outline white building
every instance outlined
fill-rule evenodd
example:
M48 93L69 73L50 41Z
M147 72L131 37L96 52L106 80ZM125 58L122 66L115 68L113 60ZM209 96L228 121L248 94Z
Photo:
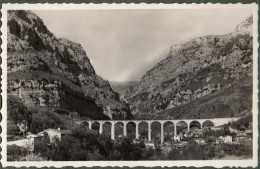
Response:
M43 131L39 133L38 134L38 135L42 135L43 137L45 131L47 133L50 140L50 143L54 143L56 140L57 138L60 142L63 135L65 135L71 134L71 131L69 130L53 129L48 129Z
M8 145L15 145L28 149L30 151L34 151L34 146L37 139L41 139L42 137L43 136L36 134L38 135L32 134L30 134L26 136L27 137L19 140L12 141L8 141L7 144Z
M202 144L200 145L205 144L206 144L205 140L201 138L197 139L194 141L198 144Z
M218 137L216 140L216 144L222 144L224 141L224 137L222 136Z
M224 143L232 143L233 139L232 141L232 136L231 136L228 135L224 137Z
M221 136L216 139L216 142L217 144L222 143L232 143L233 141L232 136L226 135L228 136Z
M150 148L154 149L155 147L154 143L151 141L147 141L145 140L144 142L146 149Z
M180 142L181 140L181 136L174 136L174 141L176 141Z
M216 131L223 130L223 128L221 127L211 127L211 130Z

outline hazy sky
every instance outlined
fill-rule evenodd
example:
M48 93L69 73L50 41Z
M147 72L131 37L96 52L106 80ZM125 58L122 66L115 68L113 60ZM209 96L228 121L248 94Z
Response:
M208 9L174 9L170 10L165 9L159 10L148 9L144 10L92 10L70 11L33 11L41 17L50 31L54 33L57 38L65 38L81 44L91 61L95 69L97 74L107 80L114 81L122 81L139 80L142 75L159 61L165 58L171 45L185 42L193 38L206 35L216 35L229 33L234 30L236 26L247 17L251 15L251 10L245 9L224 9L220 10Z

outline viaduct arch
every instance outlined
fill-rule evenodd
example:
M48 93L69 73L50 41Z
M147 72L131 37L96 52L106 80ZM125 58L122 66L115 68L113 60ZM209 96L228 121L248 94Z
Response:
M174 136L178 135L177 131L177 127L181 122L185 122L187 125L187 130L190 131L191 124L195 122L200 125L199 128L203 128L204 124L207 123L211 123L211 126L218 126L222 125L235 121L239 119L239 117L237 118L223 118L203 119L188 119L168 120L91 120L83 121L88 123L89 129L92 129L92 124L97 123L99 123L99 133L102 134L103 132L103 126L106 122L111 124L111 139L114 140L115 138L115 124L120 123L124 124L123 125L123 136L127 136L127 124L131 122L135 124L135 130L136 139L139 139L139 125L142 121L148 124L148 141L151 141L151 127L152 123L157 122L161 123L160 124L161 132L160 137L161 135L161 143L165 142L164 141L164 125L166 122L170 122L174 124Z

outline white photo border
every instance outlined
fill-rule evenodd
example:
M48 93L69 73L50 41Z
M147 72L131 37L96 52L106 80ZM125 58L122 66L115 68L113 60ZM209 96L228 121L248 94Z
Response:
M1 155L2 155L1 163L3 167L11 166L16 167L27 167L31 166L40 167L63 167L67 166L80 167L92 167L96 166L105 167L120 167L124 166L133 167L139 166L150 167L160 166L175 167L202 167L209 166L217 168L227 167L225 166L234 167L257 167L258 163L258 90L258 46L259 48L258 39L258 6L256 3L248 4L210 4L212 3L204 4L147 4L143 3L139 4L92 4L49 4L11 4L2 4L2 10L1 8L2 18L1 17L2 24L1 29L2 33L1 37L2 41L2 46L1 44L2 51L1 55L2 59L2 88L2 123L1 121L2 131L1 135L2 139L1 147L2 149ZM34 162L30 161L24 162L13 162L7 161L7 88L7 11L10 10L98 10L137 9L217 9L215 8L227 9L244 8L251 9L253 14L253 95L252 93L253 101L253 106L252 110L253 114L253 158L249 160L194 160L172 161L46 161Z

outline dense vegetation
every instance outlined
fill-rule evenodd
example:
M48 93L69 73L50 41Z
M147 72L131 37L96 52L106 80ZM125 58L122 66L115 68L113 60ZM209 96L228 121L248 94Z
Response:
M246 158L248 158L252 157L252 149L250 146L246 145L225 144L216 145L212 144L199 145L195 142L190 141L187 146L182 149L182 151L173 148L167 155L167 160L201 160L218 159L222 158L226 155L237 156L242 156Z
M47 159L39 155L37 155L33 153L31 153L25 148L20 147L16 145L12 145L7 147L7 161L46 161Z
M252 120L253 122L252 113L250 112L246 112L245 116L234 122L233 122L230 124L232 128L242 131L245 131L247 129L251 129L252 131Z
M51 128L66 127L65 125L66 121L60 116L54 112L49 109L45 108L37 107L35 106L27 107L23 104L21 100L12 96L8 96L8 106L7 110L8 114L7 130L8 128L7 134L10 135L16 135L25 134L20 132L23 131L30 131L33 133L37 133L42 131L45 129ZM19 129L17 125L19 123L23 124L22 128Z
M42 141L35 144L35 149L33 154L29 153L27 150L17 146L12 146L8 147L8 160L13 161L19 161L25 159L40 159L56 161L89 161L104 160L102 161L110 160L114 161L149 160L199 160L218 159L224 157L225 155L238 156L242 156L246 158L252 157L252 144L241 144L237 145L233 144L214 144L218 135L229 134L227 129L220 132L208 131L205 135L206 144L202 145L196 143L192 138L187 140L187 145L180 149L176 146L175 142L171 142L171 147L162 147L158 144L155 144L155 149L150 148L146 148L144 143L135 144L131 138L118 138L113 142L108 135L100 134L96 131L90 130L84 126L80 126L73 129L72 135L63 136L61 142L57 139L55 143L50 143L47 134Z

